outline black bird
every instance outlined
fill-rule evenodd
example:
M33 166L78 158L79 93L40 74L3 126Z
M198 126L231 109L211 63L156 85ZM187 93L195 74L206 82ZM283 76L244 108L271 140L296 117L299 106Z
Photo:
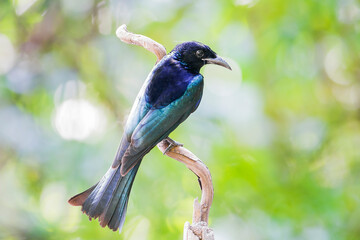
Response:
M121 231L125 218L128 200L133 182L143 157L162 140L167 138L173 146L179 145L174 141L168 138L169 134L193 112L197 109L201 100L204 82L203 77L199 72L201 67L207 64L216 64L232 70L227 63L206 45L198 42L186 42L178 45L157 64L153 68L141 89L134 103L125 127L118 151L112 165L100 181L89 189L71 198L68 203L75 206L82 206L82 211L92 218L99 218L100 225L103 227L107 226L111 229Z

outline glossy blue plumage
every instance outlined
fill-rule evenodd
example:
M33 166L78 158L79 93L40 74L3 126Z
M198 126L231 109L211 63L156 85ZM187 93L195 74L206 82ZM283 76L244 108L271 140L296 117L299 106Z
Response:
M134 104L125 127L126 138L123 138L119 150L120 152L124 151L122 145L126 146L130 141L130 145L123 154L119 154L113 163L113 167L117 167L121 162L121 173L125 174L149 151L160 141L165 138L183 121L195 110L197 103L201 100L203 85L203 78L201 74L197 74L191 73L182 67L177 60L174 60L172 53L165 57L157 64L149 75L137 97L137 101Z
M199 72L201 67L213 58L218 59L216 55L208 46L195 42L187 42L176 46L174 50L163 58L153 69L145 81L134 103L127 121L118 151L112 165L102 179L94 186L70 199L69 203L78 206L82 206L82 211L92 218L99 218L101 227L107 226L114 230L121 229L124 222L128 200L132 184L143 157L158 143L165 138L197 108L201 100L203 89L203 77Z
M161 62L159 66L153 71L152 76L152 81L150 81L146 89L145 96L145 101L149 104L154 108L161 108L166 106L183 95L192 79L199 74L188 72L181 64L181 63L173 58L173 53L167 57L165 61Z

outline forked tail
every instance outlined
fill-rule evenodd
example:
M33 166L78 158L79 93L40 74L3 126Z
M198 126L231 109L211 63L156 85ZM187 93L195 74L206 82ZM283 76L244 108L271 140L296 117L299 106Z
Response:
M120 165L116 168L110 168L98 183L85 191L75 196L68 200L69 203L74 206L82 206L82 211L90 217L95 219L98 218L101 226L103 227L107 226L115 232L118 228L120 232L124 223L129 196L133 182L141 161L138 162L125 176L121 176L120 171Z

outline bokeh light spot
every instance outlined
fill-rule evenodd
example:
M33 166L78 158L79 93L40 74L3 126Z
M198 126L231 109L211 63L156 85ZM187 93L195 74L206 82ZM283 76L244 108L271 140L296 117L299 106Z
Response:
M346 85L350 83L350 80L345 70L346 70L345 58L344 57L343 47L342 47L341 44L334 46L327 54L325 58L324 64L326 72L331 80L337 84Z
M13 46L11 42L7 36L2 34L0 34L0 74L2 74L6 73L11 69L15 62L16 54Z
M250 7L254 6L257 2L257 0L236 0L235 3L237 5Z
M106 120L104 116L99 109L86 100L82 99L70 99L65 101L56 109L55 120L55 125L56 129L62 138L66 139L83 140L94 134L98 132L105 128L104 127Z
M314 118L309 118L297 124L296 124L292 127L290 135L291 141L294 148L300 150L309 151L317 149L321 145L325 132L325 127L322 121L319 120Z

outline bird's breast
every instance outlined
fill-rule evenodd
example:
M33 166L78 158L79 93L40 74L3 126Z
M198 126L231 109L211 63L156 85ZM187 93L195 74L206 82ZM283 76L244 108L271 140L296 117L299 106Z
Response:
M150 80L145 92L145 96L146 102L152 106L152 108L163 108L182 96L185 92L189 84L196 75L184 69L181 65L176 63L173 59L169 59L169 61L165 61L162 65L155 69Z

